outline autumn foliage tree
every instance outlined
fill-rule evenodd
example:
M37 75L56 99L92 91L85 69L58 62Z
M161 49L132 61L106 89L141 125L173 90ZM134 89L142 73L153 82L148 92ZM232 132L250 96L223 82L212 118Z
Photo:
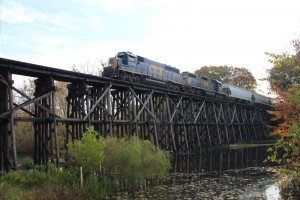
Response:
M300 91L299 88L293 87L285 91L283 91L278 88L274 89L274 91L277 95L277 96L274 100L274 105L276 106L276 110L272 110L268 111L272 116L271 121L282 121L282 123L277 124L273 129L272 133L270 134L281 136L279 137L284 137L289 135L289 133L291 126L297 123L299 119L300 115L300 106L299 108L300 101L296 98Z
M299 96L300 92L300 63L298 60L297 56L300 50L300 39L291 41L296 53L291 53L285 52L281 54L265 53L270 57L269 62L273 64L273 67L267 71L268 75L266 79L269 81L271 91L275 93L276 97L274 100L274 104L276 107L276 111L269 111L274 116L273 121L276 120L283 119L283 123L280 124L274 129L273 134L281 136L285 136L288 135L291 126L298 122L300 113L299 104L300 100Z
M244 68L240 68L225 66L205 66L195 71L195 75L196 74L210 78L217 80L223 83L229 83L236 86L243 88L250 91L255 91L257 84L256 80L252 74L248 69Z
M279 139L276 144L272 149L273 153L270 159L284 165L282 172L293 180L297 180L297 184L300 184L300 117L300 63L299 54L300 40L292 40L292 45L295 49L295 53L281 53L283 54L266 53L270 58L270 62L273 66L268 72L267 80L269 80L270 88L277 96L274 100L274 103L276 110L268 112L274 116L271 120L276 121L280 120L278 125L273 128L272 134L279 136Z

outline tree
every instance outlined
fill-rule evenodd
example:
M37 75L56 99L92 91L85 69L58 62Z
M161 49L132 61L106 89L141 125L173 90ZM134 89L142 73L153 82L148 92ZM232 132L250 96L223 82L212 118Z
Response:
M252 74L248 69L244 68L237 68L226 66L205 66L195 71L195 75L196 74L217 80L223 83L229 83L245 89L251 91L255 91L257 84L256 80Z
M25 122L18 122L15 124L16 138L16 143L18 151L18 152L22 152L24 154L33 155L34 147L34 137L33 132L34 134L34 129L32 124L33 123L24 121ZM19 89L21 91L28 96L28 97L33 98L34 94L34 87L35 89L34 80L32 79L26 79L28 80L23 80L23 83ZM14 93L14 100L18 105L29 100L23 96L22 95L15 92ZM17 110L15 113L15 117L28 117L28 113L25 112L21 110ZM24 107L28 112L34 113L34 106L35 105L31 104Z
M15 126L16 130L17 139L17 146L18 150L24 153L33 154L34 144L33 140L34 132L33 126L32 122L26 122L18 121ZM57 90L55 94L55 113L62 117L66 117L67 113L67 102L65 99L67 95L67 83L55 81L55 85L57 86ZM28 97L34 99L35 87L34 79L25 79L22 84L18 89L27 96L27 97L16 92L14 92L14 100L17 104L21 104L28 101ZM35 103L31 103L23 108L29 112L25 112L20 109L16 111L15 117L30 117L29 113L35 114ZM65 130L65 126L59 122L58 130L59 136L59 141L64 139L60 137ZM60 144L60 146L63 146L63 140Z
M300 45L300 40L291 40L291 43L294 49L295 53L291 53L285 52L281 54L265 53L270 57L269 62L273 64L273 67L267 71L268 75L266 79L270 81L270 88L277 96L274 104L277 110L269 112L275 117L271 120L276 120L281 119L284 121L274 128L273 134L279 135L283 137L287 136L290 132L291 126L298 122L300 114L300 108L299 104L300 100L300 66L297 60L297 54L299 53Z
M273 67L269 70L267 71L268 75L267 79L270 83L271 90L275 90L278 88L283 91L287 91L290 88L295 84L300 84L300 39L296 39L291 41L291 44L294 49L294 53L285 52L280 54L272 53L268 53L267 51L266 55L270 56L269 62L273 64Z
M67 103L66 98L68 93L67 86L68 83L66 82L62 82L56 81L55 84L56 85L58 90L56 91L55 96L55 105L56 105L55 109L55 113L60 116L62 117L66 117L67 115Z
M265 53L272 58L268 61L274 64L274 67L267 71L268 72L268 76L267 80L271 83L270 84L272 90L276 90L276 88L278 88L283 91L287 91L288 89L292 87L293 84L299 84L300 82L300 67L297 65L296 56L288 54L288 53L279 54L269 53Z
M299 119L300 115L300 89L299 85L294 87L293 87L284 92L278 89L277 94L282 100L274 105L278 107L276 111L268 111L275 116L272 120L283 119L282 122L275 127L272 133L279 136L276 145L269 150L273 153L270 159L275 162L277 162L283 167L278 172L284 176L287 181L292 183L296 185L300 185L300 121Z
M279 88L275 89L277 96L274 100L275 100L274 106L275 105L276 106L276 110L272 110L268 111L273 117L272 117L271 121L275 121L279 122L273 129L272 133L273 135L277 135L281 137L284 137L289 135L291 126L292 126L298 122L300 114L300 102L299 98L300 90L299 88L294 87L284 91L280 90Z
M270 149L273 153L270 160L280 163L282 167L278 173L283 173L286 181L281 181L281 184L285 182L291 183L296 185L300 185L300 127L300 74L300 63L299 61L300 39L295 39L291 43L295 51L294 53L289 53L285 52L281 54L265 53L272 58L268 61L274 65L268 72L268 77L266 78L270 83L270 88L277 96L274 105L277 109L273 111L268 112L274 116L272 120L280 120L278 125L273 128L272 134L278 135L279 139L274 147Z
M194 72L196 74L210 78L217 80L221 82L225 82L228 83L231 75L231 71L232 67L224 66L204 66Z
M87 170L92 171L99 167L102 162L103 162L104 158L104 140L100 137L98 140L97 137L98 133L92 128L88 128L86 132L85 132L80 140L75 140L74 143L69 143L67 146L70 154L74 159L76 164L83 167Z
M102 76L102 70L104 66L107 63L102 62L102 60L101 59L100 63L94 64L96 63L91 64L89 60L86 60L85 64L80 64L80 67L78 67L74 64L72 67L72 71L82 73L89 74L97 76Z
M248 69L244 68L232 68L231 73L231 79L229 79L229 83L230 83L237 86L245 89L251 91L255 91L257 84L256 80L252 74Z

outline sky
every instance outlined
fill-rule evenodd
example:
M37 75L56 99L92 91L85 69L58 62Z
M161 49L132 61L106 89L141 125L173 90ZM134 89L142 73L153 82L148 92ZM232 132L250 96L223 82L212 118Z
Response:
M70 70L73 65L88 72L101 66L100 62L106 62L119 51L128 51L141 56L179 68L181 72L186 71L193 72L203 66L230 66L247 68L258 79L266 77L266 70L273 66L268 61L269 57L264 52L279 53L289 50L289 41L300 37L300 0L157 0L53 0L49 1L29 0L0 0L0 57ZM259 81L259 89L266 93L267 83Z

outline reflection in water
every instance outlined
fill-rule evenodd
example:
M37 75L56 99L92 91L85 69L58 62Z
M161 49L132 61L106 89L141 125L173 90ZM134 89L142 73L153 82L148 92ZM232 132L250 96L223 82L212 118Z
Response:
M160 185L153 187L148 187L147 189L128 194L121 194L121 199L208 199L278 199L278 189L274 186L275 179L273 174L266 172L266 167L272 165L266 161L267 155L266 147L253 147L255 148L234 149L226 149L204 150L200 154L180 155L174 156L172 173Z
M268 187L265 191L266 197L266 199L270 200L273 199L279 199L280 195L279 189L277 185L276 184L272 184L272 185Z
M267 154L267 147L263 146L248 148L236 149L210 149L201 151L197 154L183 154L175 156L173 160L173 172L192 173L198 173L219 171L223 171L233 169L242 169L250 167L266 167L269 163L266 162Z

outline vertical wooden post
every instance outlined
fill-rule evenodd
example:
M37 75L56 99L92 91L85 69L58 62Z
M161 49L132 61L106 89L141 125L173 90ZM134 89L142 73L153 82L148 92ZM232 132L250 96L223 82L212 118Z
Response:
M35 117L39 119L39 121L35 123L34 127L35 133L35 141L34 164L47 164L49 160L54 163L54 149L53 140L54 140L52 130L56 131L57 129L55 126L56 121L53 119L56 117L49 113L54 111L54 96L52 92L56 89L53 78L51 77L41 77L34 81L36 86L34 96L37 97L44 95L47 95L38 101L38 104L44 106L42 107L35 105ZM56 144L54 148L59 148ZM56 158L57 163L58 158ZM54 133L54 135L58 133Z
M14 113L10 113L9 116L5 115L1 120L0 118L0 170L3 170L8 171L11 169L16 169L17 165L16 143L14 123ZM4 70L0 69L0 114L3 113L7 112L8 110L13 108L13 98L11 86L13 85L12 76L9 70ZM10 148L12 148L12 162L11 164L10 157ZM9 142L11 138L11 145L9 145Z
M12 160L13 168L16 169L17 169L17 158L16 141L15 129L14 118L14 113L13 111L10 115L10 131L11 137L12 155ZM8 77L9 87L6 89L8 89L9 99L9 109L12 110L13 108L13 95L11 87L13 83L12 76L12 74L10 73L8 73Z

